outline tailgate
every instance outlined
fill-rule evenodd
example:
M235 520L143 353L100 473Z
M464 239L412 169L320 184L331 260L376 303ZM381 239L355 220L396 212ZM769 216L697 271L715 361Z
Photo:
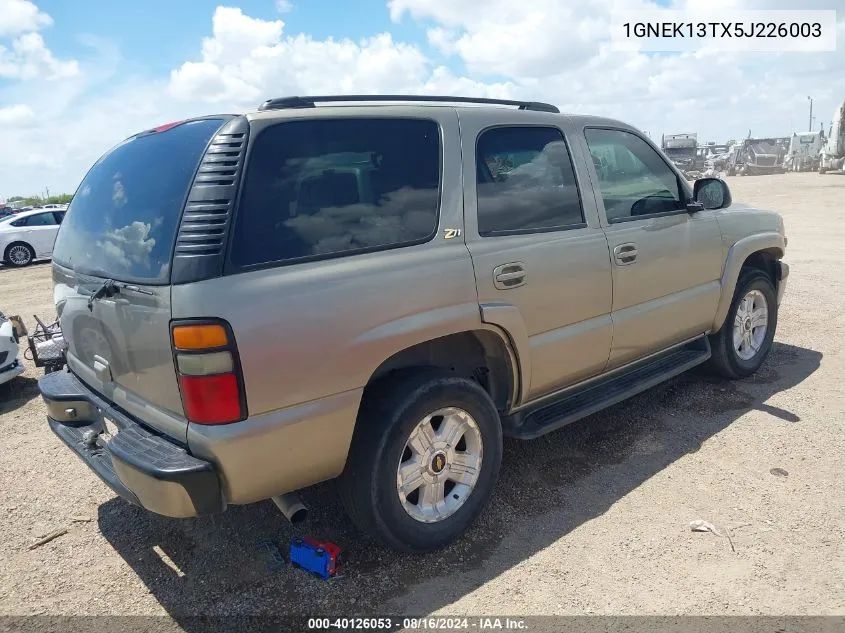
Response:
M181 441L185 441L187 429L170 345L169 322L171 317L170 286L141 286L133 284L119 284L117 294L89 302L91 296L104 285L104 279L76 273L54 264L54 292L60 307L60 324L68 345L67 358L69 368L93 389L138 419Z
M226 119L206 118L165 125L133 136L106 153L88 172L75 194L57 236L54 252L54 294L62 330L68 345L67 359L70 369L90 387L137 419L185 443L187 429L170 342L171 296L171 267L184 204L207 146Z

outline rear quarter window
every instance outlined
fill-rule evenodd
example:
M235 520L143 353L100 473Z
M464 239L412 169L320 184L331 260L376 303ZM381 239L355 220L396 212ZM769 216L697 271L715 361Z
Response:
M235 226L231 260L236 267L299 261L378 250L423 242L433 237L437 229L440 185L440 131L435 121L421 119L353 118L290 121L269 127L258 135L251 150Z
M223 119L203 119L180 124L163 131L137 135L120 144L98 160L82 181L61 223L53 254L54 261L79 271L120 280L154 284L168 283L170 262L182 209L200 159L210 139L223 123Z

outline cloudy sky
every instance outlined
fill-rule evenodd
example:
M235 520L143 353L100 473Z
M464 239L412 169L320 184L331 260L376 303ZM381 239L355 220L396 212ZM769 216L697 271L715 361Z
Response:
M814 97L816 122L827 126L835 107L845 99L845 7L842 0L706 0L706 6L718 9L838 9L838 51L822 53L639 53L610 51L609 12L621 9L697 7L702 0L479 0L230 0L145 0L141 2L102 0L0 0L0 198L44 192L72 192L91 163L114 143L139 130L194 115L252 109L269 96L383 92L473 95L551 101L565 111L608 115L625 120L659 138L661 133L698 132L701 141L756 135L785 135L808 127L808 95Z

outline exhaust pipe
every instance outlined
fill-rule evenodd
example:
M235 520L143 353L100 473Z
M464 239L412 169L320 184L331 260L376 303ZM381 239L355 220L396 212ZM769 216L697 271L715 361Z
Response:
M293 524L298 524L304 522L308 515L308 509L302 502L298 494L291 492L272 497L271 499L277 506L285 517Z

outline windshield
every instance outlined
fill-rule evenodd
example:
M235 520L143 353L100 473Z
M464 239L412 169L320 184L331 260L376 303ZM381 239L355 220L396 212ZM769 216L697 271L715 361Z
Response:
M128 139L103 156L85 176L67 211L55 244L53 260L79 272L121 280L155 284L168 283L170 262L182 209L198 163L211 137L223 123L222 119L204 119L184 123L160 132L145 133Z

